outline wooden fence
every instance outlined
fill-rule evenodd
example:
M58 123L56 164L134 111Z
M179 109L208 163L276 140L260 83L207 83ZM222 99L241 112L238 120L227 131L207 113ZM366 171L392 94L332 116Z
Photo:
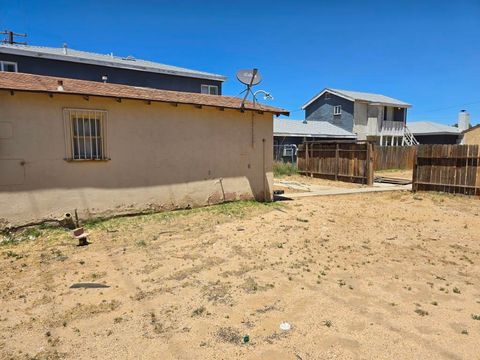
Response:
M374 171L393 169L409 170L413 169L416 153L416 146L374 146Z
M480 154L478 145L419 145L413 171L413 190L437 191L473 195L480 195Z
M323 142L306 142L299 146L297 154L298 168L300 173L316 177L320 177L328 179L355 182L371 185L373 184L373 145L366 143L341 143L337 142L333 143Z

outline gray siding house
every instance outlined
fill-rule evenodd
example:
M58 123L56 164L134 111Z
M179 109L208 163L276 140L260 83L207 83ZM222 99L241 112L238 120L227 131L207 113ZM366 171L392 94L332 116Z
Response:
M382 145L411 145L417 142L406 126L407 109L412 105L383 95L326 88L305 103L302 108L305 112L305 119L309 121L326 121L356 135L358 140L368 140L380 143Z
M356 135L326 121L313 121L274 118L274 159L278 161L287 161L296 162L296 154L298 146L306 141L339 141L356 142Z
M112 83L177 91L221 95L222 91L222 84L227 78L220 75L199 71L137 59L131 56L121 57L110 54L100 54L75 50L66 47L58 48L12 44L1 44L0 49L0 71L5 71L26 73Z

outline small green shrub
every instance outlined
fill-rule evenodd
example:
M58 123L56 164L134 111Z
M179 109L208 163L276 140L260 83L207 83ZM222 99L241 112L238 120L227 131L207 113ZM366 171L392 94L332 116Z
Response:
M273 164L273 169L274 175L275 177L288 176L298 173L298 169L296 165L296 164L280 162L276 160Z

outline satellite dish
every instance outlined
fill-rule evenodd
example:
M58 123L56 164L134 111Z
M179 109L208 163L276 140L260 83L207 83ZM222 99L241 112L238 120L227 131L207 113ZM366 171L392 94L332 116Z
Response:
M262 80L262 78L260 74L257 69L242 69L237 71L236 76L239 81L244 84L248 86L251 86L259 84Z

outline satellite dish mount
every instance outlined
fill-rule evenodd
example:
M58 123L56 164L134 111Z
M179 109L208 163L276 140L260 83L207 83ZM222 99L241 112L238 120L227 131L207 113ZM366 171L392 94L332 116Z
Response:
M243 109L245 105L245 102L249 94L252 94L254 100L255 99L255 95L252 90L252 87L258 84L262 81L262 77L258 71L255 67L254 69L244 69L237 71L236 75L238 80L242 83L246 85L246 89L241 92L240 95L246 93L244 97L241 104L241 108Z

